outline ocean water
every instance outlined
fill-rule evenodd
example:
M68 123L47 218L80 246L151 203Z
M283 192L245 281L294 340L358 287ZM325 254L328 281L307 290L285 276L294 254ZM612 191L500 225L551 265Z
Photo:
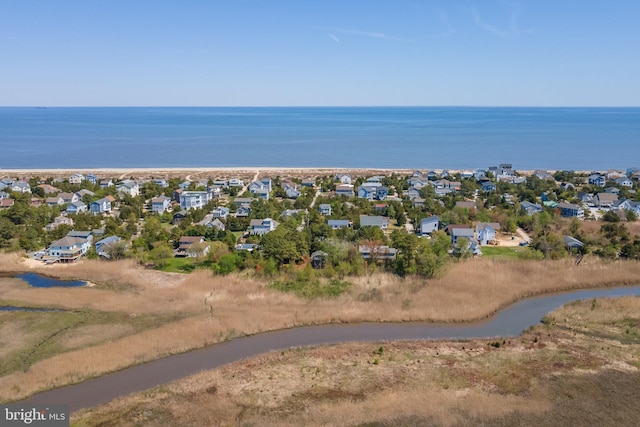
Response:
M640 166L640 108L505 108L454 107L352 107L228 108L224 107L108 108L22 108L0 107L0 168L61 168L70 169L154 167L298 167L461 169L486 167L500 163L512 163L515 169L599 170Z

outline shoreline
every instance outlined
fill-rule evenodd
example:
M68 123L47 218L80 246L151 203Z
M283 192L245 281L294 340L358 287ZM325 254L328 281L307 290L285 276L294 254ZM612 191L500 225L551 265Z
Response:
M0 177L9 175L30 176L41 174L49 176L65 176L77 173L87 174L92 173L98 176L106 176L111 177L131 174L132 175L174 176L182 174L216 173L223 174L254 174L262 172L289 174L319 174L342 173L366 174L378 172L385 173L394 173L410 174L415 171L434 171L439 174L446 170L453 174L476 169L469 169L463 168L459 169L401 168L391 168L329 167L299 167L248 166L244 167L147 167L125 168L116 167L112 168L79 168L75 169L67 168L0 168ZM540 170L553 174L558 170L534 169L514 170L521 175L530 175ZM583 170L576 170L575 173L590 173L593 171Z

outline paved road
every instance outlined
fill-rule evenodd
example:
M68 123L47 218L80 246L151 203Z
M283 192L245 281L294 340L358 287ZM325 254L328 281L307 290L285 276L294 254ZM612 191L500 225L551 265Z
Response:
M516 336L529 327L538 323L544 315L565 304L576 300L610 296L640 295L640 286L566 292L526 299L506 308L487 320L463 324L406 323L368 323L303 327L276 331L236 339L178 355L170 356L77 384L37 394L20 403L33 404L68 404L73 411L106 403L116 398L147 389L230 363L272 351L304 346L313 346L358 341L372 341L439 339L463 339Z

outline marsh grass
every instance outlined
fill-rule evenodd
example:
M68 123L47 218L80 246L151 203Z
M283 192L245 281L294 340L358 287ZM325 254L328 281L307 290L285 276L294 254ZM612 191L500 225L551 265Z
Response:
M135 316L166 314L180 319L105 342L49 357L32 364L27 372L14 372L0 378L0 400L19 399L40 390L71 383L170 354L178 353L236 337L265 331L311 324L370 321L412 321L459 322L485 318L501 308L523 297L570 289L640 284L640 262L607 262L587 257L579 267L570 260L538 261L503 259L482 259L452 264L438 278L427 280L416 278L403 279L387 274L374 274L348 279L352 286L338 296L308 299L292 293L271 289L267 283L248 274L233 274L222 277L199 269L188 275L166 273L141 268L130 262L83 262L72 266L36 267L36 271L63 278L83 279L106 284L113 283L114 288L34 289L10 279L3 279L3 298L28 304L69 309L124 313Z
M563 425L635 425L639 415L637 406L632 403L640 390L640 373L633 363L640 351L640 343L625 343L614 349L609 339L592 337L591 331L608 330L613 338L625 332L616 322L623 319L640 320L638 296L599 300L593 311L589 302L568 306L552 313L552 319L562 319L563 325L555 324L538 326L518 337L510 339L497 348L482 340L450 342L434 341L419 342L359 343L279 351L228 365L72 415L73 425L157 425L157 419L169 425L255 425L276 426L299 425L349 425L372 426L421 425L525 425L530 426Z

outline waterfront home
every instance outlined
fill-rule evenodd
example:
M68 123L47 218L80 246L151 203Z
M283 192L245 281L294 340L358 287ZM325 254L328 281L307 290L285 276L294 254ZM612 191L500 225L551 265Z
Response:
M332 212L332 209L330 204L320 204L319 207L319 213L324 216L330 216Z
M117 236L109 236L95 243L95 249L97 255L108 259L111 257L106 249L108 249L108 245L110 245L119 242L121 239Z
M331 220L331 219L327 221L327 225L332 229L335 230L350 227L352 226L352 222L348 220L342 219L335 219Z
M215 179L213 182L213 186L221 189L230 187L229 186L228 181L223 179Z
M390 221L388 217L376 216L360 215L360 227L371 226L380 228L384 230L388 228Z
M180 205L182 209L187 210L196 209L200 209L204 208L206 204L212 200L212 194L206 191L183 191L180 195Z
M628 211L632 211L633 212L638 216L640 216L640 202L636 202L628 200L625 199L618 202L615 206L618 210Z
M48 258L50 262L60 262L64 263L75 262L87 253L90 247L90 243L86 238L66 236L61 239L52 242L47 250Z
M192 182L188 180L187 180L178 184L178 188L184 191L188 190L191 186Z
M270 218L266 218L264 219L252 219L250 222L250 228L249 233L252 235L258 235L260 236L270 232L276 229L279 224L278 222Z
M244 187L244 181L238 178L231 178L230 180L229 178L228 185L230 187Z
M292 186L287 186L285 189L285 193L288 198L291 199L295 199L301 196L301 192L294 187ZM267 196L268 198L268 193Z
M426 218L421 219L420 224L419 233L423 236L430 236L434 232L438 230L439 226L439 217L434 214L433 216Z
M541 205L537 203L532 203L528 201L522 201L520 204L522 210L524 210L526 214L530 216L536 213L542 212L542 205Z
M96 214L109 213L111 212L111 201L109 198L105 197L91 203L89 209L92 214Z
M87 181L94 185L97 184L98 180L97 176L95 174L91 173L89 173L85 178Z
M167 188L168 186L168 181L167 183L166 179L160 178L156 178L151 181L154 183L154 184L159 186L162 188Z
M77 214L85 212L87 212L88 208L86 204L84 202L80 201L76 201L76 202L71 203L67 206L66 211L69 214Z
M584 211L579 205L565 202L561 202L556 205L561 211L561 217L569 217L584 218Z
M397 249L388 246L380 245L360 245L358 248L360 256L364 259L378 261L382 261L391 260L395 259L398 251Z
M160 195L160 196L153 198L151 202L151 211L154 213L162 214L165 212L170 210L171 206L171 199L164 195Z
M578 250L584 247L584 243L577 239L571 236L565 235L563 239L565 245L568 249L573 250L573 249Z
M257 197L265 200L269 200L269 195L272 190L272 182L271 178L263 178L262 180L254 181L249 186L249 192Z

